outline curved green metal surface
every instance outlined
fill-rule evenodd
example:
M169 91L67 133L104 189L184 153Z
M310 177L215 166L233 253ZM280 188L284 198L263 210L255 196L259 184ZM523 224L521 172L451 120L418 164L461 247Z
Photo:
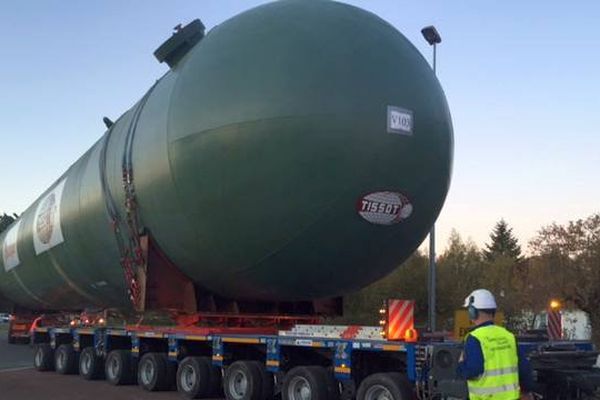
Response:
M420 245L439 213L449 188L453 148L451 119L443 91L425 59L406 38L385 21L361 9L330 1L286 0L258 7L232 18L211 30L153 89L141 109L132 149L134 182L139 208L140 227L150 232L164 253L189 277L204 288L230 299L305 300L341 295L361 288L392 271ZM14 266L14 250L7 232L0 236L4 254L0 261L0 293L14 302L28 308L78 309L88 306L129 307L124 276L100 178L102 169L119 212L125 214L121 163L134 107L117 120L106 145L106 164L100 163L106 134L20 217L17 238L18 265ZM37 254L33 241L36 210L64 181L64 190L55 203L63 241ZM402 213L393 203L400 200Z

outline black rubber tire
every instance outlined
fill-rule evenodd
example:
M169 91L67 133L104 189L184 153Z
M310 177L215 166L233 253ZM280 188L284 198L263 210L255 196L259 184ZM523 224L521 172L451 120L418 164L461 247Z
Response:
M34 361L33 363L36 370L41 372L54 370L54 351L48 343L43 343L35 345L34 357Z
M54 359L55 369L58 374L67 375L76 374L78 371L79 357L79 353L75 352L72 344L63 344L59 345L54 354Z
M219 395L221 379L220 369L212 364L211 358L207 357L198 357L190 356L181 361L179 364L176 377L176 383L178 392L184 397L190 399L197 399L202 398L215 397ZM190 382L188 379L189 375L192 371L195 376L194 380Z
M139 361L137 377L138 377L138 385L146 391L165 391L174 388L176 371L174 365L168 359L166 354L160 353L146 353Z
M215 398L222 399L224 398L223 387L223 371L221 367L213 365L212 361L212 357L202 357L206 360L205 362L209 365L210 377L210 389L209 391L210 397Z
M104 362L103 358L97 355L94 347L86 347L81 352L79 358L79 375L86 380L96 380L104 378Z
M136 364L132 358L130 350L114 350L109 352L104 363L104 374L107 381L111 384L116 386L121 385L128 385L135 384L137 377Z
M299 396L294 394L295 390L294 387L298 385L298 380L301 380L307 384L311 391L311 400L337 400L339 397L337 386L332 374L326 368L319 366L300 366L294 368L287 372L284 378L282 388L282 400L298 400Z
M16 344L16 338L10 334L10 330L7 336L8 345L9 344Z
M263 379L260 369L258 367L256 362L252 361L236 361L226 368L223 383L223 387L225 398L228 400L263 400L263 387L262 383ZM243 376L247 381L246 388L246 392L235 395L233 393L236 389L235 380Z
M385 388L391 395L393 400L409 400L413 398L413 393L410 384L404 374L400 373L376 373L369 376L362 381L358 389L356 399L359 400L364 400L373 396L368 396L369 389L375 386L379 386Z
M259 370L261 375L261 400L271 400L274 396L274 389L275 383L273 374L267 370L265 364L261 362L257 361L253 361L253 362Z

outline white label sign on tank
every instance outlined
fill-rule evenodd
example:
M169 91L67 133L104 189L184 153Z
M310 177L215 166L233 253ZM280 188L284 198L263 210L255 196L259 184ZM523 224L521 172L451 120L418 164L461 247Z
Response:
M400 107L392 106L387 106L387 132L396 134L407 135L411 136L413 133L413 127L414 123L413 118L413 112L409 110Z
M3 242L2 249L2 255L4 267L7 272L18 266L20 263L17 246L18 234L20 228L21 220L20 220L10 228L5 237Z
M63 180L41 199L37 207L33 223L33 239L36 256L63 242L64 240L61 227L61 200L66 180Z

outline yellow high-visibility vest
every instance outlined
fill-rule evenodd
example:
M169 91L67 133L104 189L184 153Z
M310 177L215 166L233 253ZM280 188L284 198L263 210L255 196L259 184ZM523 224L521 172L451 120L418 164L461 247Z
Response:
M490 325L475 329L466 336L465 340L470 336L474 337L480 342L484 360L484 373L477 378L468 380L469 400L514 400L519 399L520 395L518 368L518 354L515 336L505 328L494 325Z

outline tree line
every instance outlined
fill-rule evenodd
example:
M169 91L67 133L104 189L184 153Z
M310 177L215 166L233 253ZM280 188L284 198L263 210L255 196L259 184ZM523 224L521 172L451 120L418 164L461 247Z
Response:
M454 310L461 308L466 296L475 288L487 288L495 294L501 310L505 313L507 325L512 329L521 330L527 328L522 312L527 311L539 312L546 309L551 299L559 299L565 307L580 309L588 313L591 321L594 341L600 345L600 214L594 214L588 217L563 224L555 223L542 227L528 244L528 250L525 255L509 224L503 220L498 221L490 234L489 242L481 249L473 241L463 239L457 231L452 231L447 247L437 259L437 282L436 305L438 329L452 330ZM426 326L428 297L427 293L428 257L418 250L405 262L388 276L356 293L345 297L344 302L345 311L344 321L371 325L379 323L377 312L385 298L403 298L416 300L415 316L417 325Z

